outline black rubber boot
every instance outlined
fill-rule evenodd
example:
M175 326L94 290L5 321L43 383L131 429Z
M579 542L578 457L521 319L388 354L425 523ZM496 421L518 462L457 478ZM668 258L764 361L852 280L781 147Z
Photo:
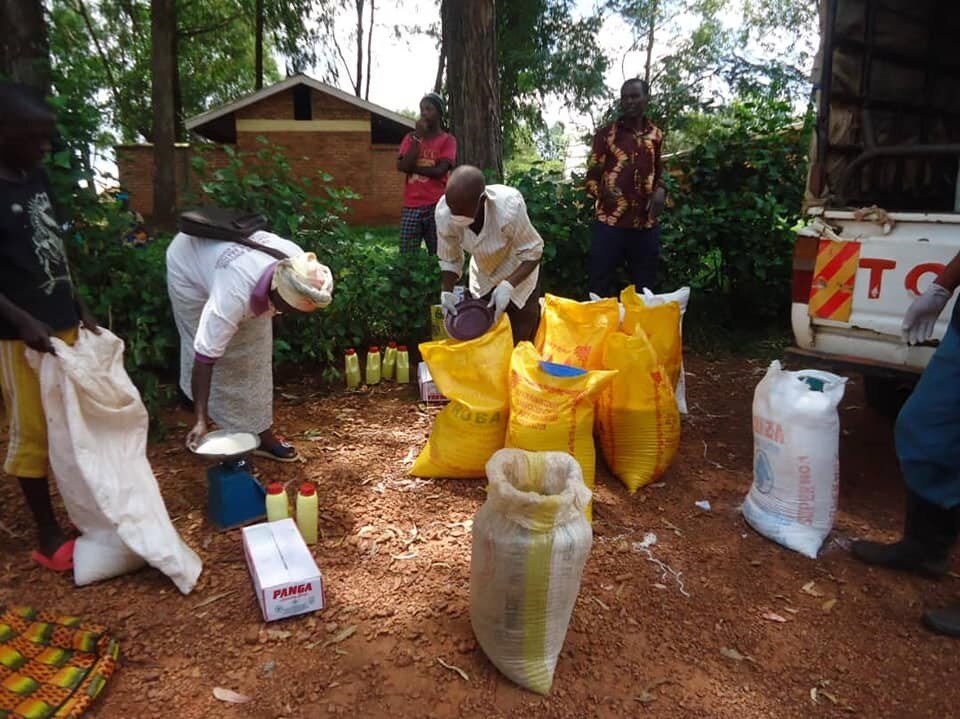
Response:
M909 572L928 577L939 578L947 573L949 555L960 530L960 512L956 509L945 509L912 493L908 493L905 518L904 538L894 543L882 543L867 541L855 541L850 550L856 558L868 564Z
M930 610L924 614L923 621L928 628L937 633L953 637L960 638L960 604L955 604L950 607Z

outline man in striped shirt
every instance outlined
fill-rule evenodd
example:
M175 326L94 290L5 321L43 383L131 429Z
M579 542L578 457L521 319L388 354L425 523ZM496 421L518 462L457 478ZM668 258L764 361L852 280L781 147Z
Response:
M473 297L486 299L495 311L495 322L505 312L510 318L515 343L533 339L539 320L540 274L543 240L530 222L522 195L516 189L503 185L486 185L483 173L476 167L464 165L453 171L448 181L445 194L437 204L436 219L438 241L437 252L441 269L441 304L445 314L456 314L456 300L452 290L462 275L466 251L471 255L469 270L469 291Z

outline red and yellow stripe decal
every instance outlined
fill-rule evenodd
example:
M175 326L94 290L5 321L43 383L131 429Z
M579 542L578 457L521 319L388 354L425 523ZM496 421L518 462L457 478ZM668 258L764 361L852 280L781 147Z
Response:
M809 315L814 318L825 319L843 322L848 322L851 314L854 287L860 254L860 243L849 241L835 241L820 239L810 290L808 309Z

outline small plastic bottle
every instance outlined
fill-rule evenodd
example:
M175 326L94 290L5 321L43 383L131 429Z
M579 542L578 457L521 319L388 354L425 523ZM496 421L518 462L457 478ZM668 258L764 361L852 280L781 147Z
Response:
M382 369L382 379L389 381L393 381L395 377L396 358L397 352L397 346L396 342L390 341L386 349L384 355Z
M289 517L289 513L288 498L283 484L277 482L273 482L267 486L266 503L267 520L271 522L280 520Z
M396 363L396 382L405 384L410 382L410 377L409 358L407 346L402 345L397 348Z
M373 385L379 384L381 380L381 358L378 346L371 346L368 351L366 365L366 385Z
M301 486L297 496L296 505L296 522L304 541L308 544L315 544L317 540L318 502L315 486L308 482Z
M361 380L361 372L359 363L359 359L354 348L348 348L345 354L345 371L346 385L348 389L354 389L360 386Z

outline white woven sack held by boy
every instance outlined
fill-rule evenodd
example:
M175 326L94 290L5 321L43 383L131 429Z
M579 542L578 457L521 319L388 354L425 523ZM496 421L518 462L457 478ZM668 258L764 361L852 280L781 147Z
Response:
M822 543L832 529L836 511L839 482L839 423L838 406L843 396L846 378L818 370L786 371L774 360L756 389L753 404L754 455L754 482L741 510L747 522L761 534L810 558L816 557Z

